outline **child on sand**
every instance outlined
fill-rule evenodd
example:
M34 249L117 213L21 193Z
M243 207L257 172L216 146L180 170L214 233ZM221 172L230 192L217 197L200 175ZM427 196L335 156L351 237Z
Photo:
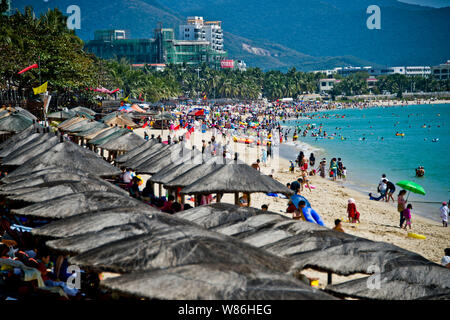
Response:
M360 223L359 216L360 218L360 213L357 211L355 201L352 197L348 201L347 213L348 213L349 222L354 223Z
M342 224L340 219L336 219L335 222L335 227L331 230L335 230L336 231L345 233L344 229L342 228Z
M404 228L406 231L408 225L410 230L411 230L411 213L412 205L410 204L408 204L406 209L403 212L403 216L405 220L405 224Z

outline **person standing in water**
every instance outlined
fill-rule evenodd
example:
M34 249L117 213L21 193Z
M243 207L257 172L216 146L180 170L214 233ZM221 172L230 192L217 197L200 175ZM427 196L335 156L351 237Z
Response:
M443 227L447 227L448 225L448 219L449 211L449 207L448 207L446 202L443 202L441 207L440 210L440 216L442 220L443 226Z

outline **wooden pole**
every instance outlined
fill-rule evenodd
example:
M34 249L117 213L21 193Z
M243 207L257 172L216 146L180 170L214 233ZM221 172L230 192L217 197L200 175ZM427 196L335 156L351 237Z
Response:
M251 197L250 193L246 193L247 195L248 203L248 207L250 207L251 201Z
M332 284L332 273L330 272L328 272L327 277L327 284L330 285Z
M239 192L236 192L235 195L235 205L239 205Z

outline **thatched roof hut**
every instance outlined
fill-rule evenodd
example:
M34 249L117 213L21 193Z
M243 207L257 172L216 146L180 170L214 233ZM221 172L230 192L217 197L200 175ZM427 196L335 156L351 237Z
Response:
M47 135L42 135L43 140L40 140L40 143L34 143L29 145L29 147L27 143L27 148L24 147L17 151L8 155L8 156L3 159L2 165L15 166L19 166L23 164L30 159L48 150L52 147L59 143L60 138L52 134Z
M0 180L3 184L7 184L14 183L20 181L29 180L46 174L55 173L62 173L71 172L80 175L88 176L90 174L84 171L73 168L61 166L52 166L48 167L34 171L33 170L27 171L22 174L14 175L8 175Z
M89 129L78 132L74 135L76 136L84 138L91 135L99 134L103 131L110 128L105 125L106 124L99 122L95 122L96 125Z
M426 266L406 265L396 268L387 272L383 272L379 274L379 287L368 277L357 279L334 285L330 285L326 287L327 291L335 295L342 297L350 297L360 299L393 300L404 300L427 299L439 298L442 295L449 294L450 290L450 269L434 264Z
M88 121L87 120L85 117L81 117L77 115L72 118L70 118L60 123L57 127L58 129L63 130L67 127L68 127L78 122L84 121Z
M9 115L0 119L0 131L15 132L19 132L29 127L33 124L33 119L31 119L25 115L21 113L17 112L14 112Z
M116 158L115 161L118 163L123 163L127 161L133 157L147 150L153 146L158 143L156 139L149 139L151 140L147 141L143 144L142 145L135 148Z
M99 145L98 147L104 149L111 151L129 151L136 148L140 146L146 142L143 138L132 132L129 132L115 139L108 140L108 141Z
M146 161L135 167L136 172L146 174L154 174L160 171L166 167L174 164L191 163L197 161L200 165L202 153L196 149L192 150L186 148L181 145L179 148L171 148L167 149L169 153L162 152L160 155L153 157Z
M82 121L78 121L71 124L69 124L63 127L59 127L60 131L71 132L72 129L76 131L78 128L82 128L93 121L86 119L82 118L84 119Z
M35 115L28 111L28 110L21 107L16 106L14 109L18 112L22 114L28 118L32 120L33 120L37 121L38 119Z
M8 150L12 147L18 142L21 141L30 135L36 133L37 129L43 130L39 124L35 124L31 126L30 126L24 130L19 133L17 133L11 137L0 144L0 151L4 152L2 151Z
M175 163L166 167L162 170L155 174L150 177L149 180L154 183L164 184L172 180L188 171L196 166L200 165L199 164L191 163L185 163L177 164Z
M167 149L170 146L161 143L157 143L152 146L151 147L132 157L123 163L123 165L130 168L134 167L138 165L149 158L154 156Z
M66 120L72 118L76 115L75 113L71 111L62 110L60 111L53 112L47 115L47 118L53 120Z
M70 133L73 134L89 130L93 128L97 128L99 124L99 122L93 120L89 120L86 122L79 122L70 126L65 128L65 132L66 131Z
M104 120L104 123L108 125L114 126L125 127L129 127L134 128L138 126L137 124L133 122L130 118L124 115L117 115L114 117L112 117L108 119Z
M302 221L296 221L276 213L222 203L212 204L213 205L202 206L177 213L175 216L191 221L209 229L231 236L254 246L262 248L270 252L288 258L292 261L292 272L309 268L324 272L335 273L344 276L359 273L370 274L375 270L371 269L374 265L387 272L401 268L416 266L418 270L425 270L435 264L419 255L387 243L370 241L370 240L339 232L334 231L318 225ZM413 284L414 276L409 278ZM363 285L361 280L361 289Z
M7 198L13 200L34 203L45 201L73 193L100 191L104 191L118 194L123 196L128 194L124 190L106 181L100 179L81 177L79 181L54 181L35 186L6 191L0 191L0 194L7 195Z
M83 137L87 140L96 139L98 136L99 138L102 137L107 136L116 131L120 130L120 128L116 127L106 127L99 130L94 130L94 131L84 135Z
M11 145L7 148L2 149L4 150L0 150L0 157L3 158L7 157L10 154L15 152L16 151L20 151L22 147L23 146L31 142L32 143L36 141L36 139L40 139L38 138L45 136L41 133L37 133L35 132L25 137L19 141L17 141L12 145Z
M141 207L132 206L128 207L125 207L88 212L55 221L38 228L32 229L32 234L40 236L55 238L71 237L72 236L79 235L91 232L98 232L103 229L109 227L145 221L149 221L148 224L158 218L159 211L149 206L144 209Z
M134 206L138 207L148 206L140 201L125 195L119 195L115 193L100 191L96 191L94 192L86 192L70 194L50 200L33 204L33 205L18 209L11 209L12 213L25 216L30 216L54 219L61 219L92 211L112 209L122 207L129 207Z
M262 271L258 270L252 265L206 264L196 264L149 271L137 272L107 279L101 282L102 287L107 288L122 295L140 298L172 300L331 300L336 298L321 291L317 290L290 276L268 270Z
M288 195L294 193L284 185L277 181L267 176L262 174L257 170L245 164L227 164L195 181L191 179L192 183L181 190L181 194L200 194L223 193L232 193L241 192L252 193L256 192L271 193L282 193Z
M70 263L101 271L108 271L122 273L148 270L172 267L191 264L219 263L226 264L243 264L252 265L255 269L285 272L289 270L290 262L286 259L274 256L263 250L257 249L242 242L215 232L211 232L194 225L174 226L168 225L164 228L159 228L150 233L127 238L100 246L69 259Z
M64 166L84 170L99 176L111 176L120 174L120 170L105 161L93 152L68 141L65 141L54 146L43 153L31 159L15 170L10 173L12 175L18 175L26 172L39 170L51 166Z
M77 112L81 112L86 113L92 116L95 116L96 114L96 112L88 108L80 106L73 108L68 111Z
M88 144L98 146L100 145L116 139L130 132L130 130L121 128L119 130L112 132L108 135L106 135L100 138L97 137L93 139L89 140Z
M196 166L189 170L172 180L164 184L164 188L171 188L184 187L199 179L208 174L217 170L225 165L222 164L217 164L213 163L211 164L204 164Z

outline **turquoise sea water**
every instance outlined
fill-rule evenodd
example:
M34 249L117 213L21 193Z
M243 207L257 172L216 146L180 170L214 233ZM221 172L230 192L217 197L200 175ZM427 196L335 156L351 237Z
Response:
M328 165L332 157L341 157L346 168L350 186L356 187L362 191L375 193L381 174L385 173L388 179L394 182L402 180L412 180L422 185L427 192L426 196L411 194L408 199L412 201L415 212L439 222L439 212L440 202L450 200L450 155L449 151L450 143L450 104L438 105L429 104L399 107L384 107L365 109L338 110L319 113L312 119L306 119L286 121L285 125L292 126L300 125L303 132L307 124L315 124L318 128L321 124L329 136L334 134L334 139L317 139L309 132L307 137L298 136L300 141L296 145L296 151L292 147L292 130L288 137L288 145L280 149L281 155L290 160L295 159L299 150L303 150L307 157L312 150L316 155L316 167L322 157L326 157ZM424 166L426 171L425 176L421 178L415 177L415 168L420 165ZM395 199L401 187L396 186ZM404 137L396 136L397 132L404 133ZM327 119L317 117L327 115ZM436 142L432 142L433 139L440 139Z

